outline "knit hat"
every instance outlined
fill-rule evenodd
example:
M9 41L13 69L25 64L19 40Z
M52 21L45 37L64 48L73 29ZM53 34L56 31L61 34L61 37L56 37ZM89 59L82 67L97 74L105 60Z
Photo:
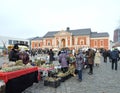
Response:
M15 44L13 48L15 49L19 49L18 44Z

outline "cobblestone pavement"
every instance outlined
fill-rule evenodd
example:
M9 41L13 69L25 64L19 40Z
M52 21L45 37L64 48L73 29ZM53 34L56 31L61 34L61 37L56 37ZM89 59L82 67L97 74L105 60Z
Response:
M33 86L32 86L28 88L24 91L22 92L25 93L120 93L120 60L118 63L118 70L116 71L111 69L111 64L112 63L108 62L107 63L101 62L101 65L98 67L94 66L94 74L92 75L88 75L88 70L90 69L87 69L83 70L83 81L81 82L80 83L77 79L77 77L73 77L69 79L64 82L62 82L60 86L57 88L47 87L49 86L44 86L43 81L39 81L39 83L34 83ZM8 62L7 56L5 57L1 57L0 60L0 65L4 62Z
M83 81L81 82L80 83L77 79L77 77L73 77L69 79L64 82L62 82L60 86L56 88L54 88L46 86L43 85L43 81L39 81L39 83L32 84L34 85L26 89L23 93L120 93L120 61L118 65L118 70L116 71L111 69L111 63L109 62L106 63L102 62L101 61L101 65L98 67L94 66L94 74L92 75L88 75L88 70L90 69L87 69L83 70Z

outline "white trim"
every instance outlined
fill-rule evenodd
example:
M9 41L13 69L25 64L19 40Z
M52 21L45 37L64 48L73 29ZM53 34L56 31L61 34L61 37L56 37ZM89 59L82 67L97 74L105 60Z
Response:
M109 39L109 37L100 37L98 38L89 38L92 39Z

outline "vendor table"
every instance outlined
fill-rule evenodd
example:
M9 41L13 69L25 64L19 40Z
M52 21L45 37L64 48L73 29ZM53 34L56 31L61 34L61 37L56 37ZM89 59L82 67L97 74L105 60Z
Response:
M38 67L38 72L42 72L41 71L43 72L43 76L48 76L48 72L55 69L53 68L55 67L47 68Z
M38 71L42 71L40 70L48 72L49 71L54 69L54 67L50 68L43 68L39 67L38 70Z
M0 78L2 81L3 79L6 84L6 91L5 89L6 92L4 93L20 93L26 89L27 88L31 86L34 82L38 82L38 67L30 67L32 68L28 68L20 70L9 72L0 72Z

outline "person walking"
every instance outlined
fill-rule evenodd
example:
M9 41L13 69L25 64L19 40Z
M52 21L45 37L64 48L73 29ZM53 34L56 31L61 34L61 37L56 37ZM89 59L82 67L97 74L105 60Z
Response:
M80 51L76 56L76 67L78 76L78 80L81 81L82 81L82 73L83 65L84 57L81 49Z
M91 75L93 74L93 69L94 59L93 55L94 57L93 50L92 49L88 49L88 57L87 55L89 67L90 68L88 74Z
M108 50L108 54L109 62L112 62L110 54L111 52L111 50Z
M107 63L107 59L108 53L106 49L105 49L103 53L104 62Z
M101 55L98 49L95 54L95 58L94 62L96 66L99 66L101 61Z
M114 63L115 65L115 70L117 70L118 62L119 57L119 53L118 49L114 48L111 52L110 54L112 61L111 65L112 63L111 67L113 71L114 68Z

